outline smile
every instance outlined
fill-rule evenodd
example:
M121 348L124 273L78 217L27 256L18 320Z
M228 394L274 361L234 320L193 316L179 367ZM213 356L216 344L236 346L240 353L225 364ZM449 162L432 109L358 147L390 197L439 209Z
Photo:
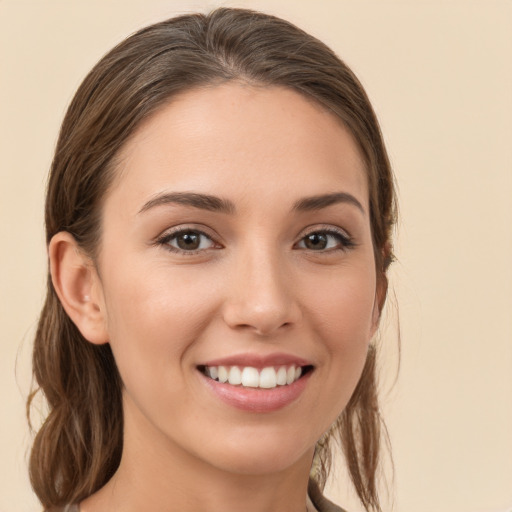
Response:
M229 384L233 386L239 386L248 388L272 389L281 386L289 386L295 382L312 369L311 365L303 366L292 364L293 365L275 367L269 366L259 369L249 366L209 366L204 365L197 367L204 375L215 381Z
M213 395L229 406L253 413L268 413L282 409L293 404L302 394L305 390L315 369L312 361L304 359L295 355L283 353L264 354L244 353L202 362L196 366L202 381Z

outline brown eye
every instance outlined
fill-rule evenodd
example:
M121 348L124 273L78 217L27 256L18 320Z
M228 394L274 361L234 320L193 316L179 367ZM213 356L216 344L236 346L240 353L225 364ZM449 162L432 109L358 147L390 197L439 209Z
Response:
M322 250L326 248L328 243L328 236L323 233L314 233L307 235L304 239L304 244L307 249L314 250Z
M328 230L324 231L317 231L309 233L300 240L296 246L296 248L319 252L320 251L328 252L332 250L345 250L354 246L354 243L349 236L344 233L333 230Z
M200 251L212 248L216 245L211 238L201 231L191 230L181 230L183 231L176 232L166 236L160 242L174 252L191 252Z
M177 247L183 250L196 250L199 248L201 240L201 235L197 233L193 232L186 232L175 237Z

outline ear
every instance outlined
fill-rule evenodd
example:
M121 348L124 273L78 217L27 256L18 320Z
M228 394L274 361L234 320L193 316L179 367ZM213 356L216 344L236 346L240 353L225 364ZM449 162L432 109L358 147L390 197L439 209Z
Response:
M103 344L108 342L108 336L106 326L106 313L102 288L100 280L92 260L83 253L72 235L66 232L59 232L52 239L49 246L50 271L54 288L65 311L84 337L93 344Z
M388 287L388 280L386 274L383 272L377 276L377 283L372 315L371 338L374 336L379 326L382 311L386 300Z

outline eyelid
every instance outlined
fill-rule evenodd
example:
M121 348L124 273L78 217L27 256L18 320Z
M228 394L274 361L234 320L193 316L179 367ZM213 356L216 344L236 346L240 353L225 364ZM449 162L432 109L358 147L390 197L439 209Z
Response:
M320 232L331 232L339 234L347 238L348 239L352 239L352 235L345 229L335 225L331 224L312 224L314 225L306 226L299 234L297 239L301 239L306 236L313 233Z

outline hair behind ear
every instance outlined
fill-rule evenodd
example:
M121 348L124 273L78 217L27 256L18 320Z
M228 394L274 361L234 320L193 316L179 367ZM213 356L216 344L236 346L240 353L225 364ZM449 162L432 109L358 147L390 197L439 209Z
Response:
M36 334L33 361L34 376L39 386L43 389L49 408L49 414L35 437L30 459L30 477L32 485L45 508L77 502L99 489L114 473L120 461L122 445L122 426L121 383L109 344L95 345L85 339L67 315L55 293L51 280L48 275L48 293ZM36 389L31 395L27 404L28 416L31 402L40 389ZM112 380L117 380L118 386L112 386Z
M370 345L365 365L359 382L349 402L330 430L318 444L315 455L315 472L314 476L320 487L324 487L332 465L333 442L337 444L342 448L353 484L360 499L367 511L382 512L378 499L377 485L375 476L380 462L381 433L382 419L379 411L376 374L376 360L377 352L374 346Z

